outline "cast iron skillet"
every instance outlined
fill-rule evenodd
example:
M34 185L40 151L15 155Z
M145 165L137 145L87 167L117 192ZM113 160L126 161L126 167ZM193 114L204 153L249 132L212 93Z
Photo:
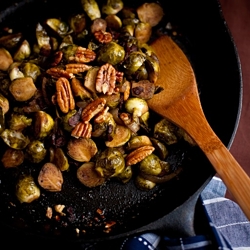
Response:
M125 186L115 182L110 182L106 185L89 190L77 182L71 172L66 174L63 191L55 194L47 193L37 202L27 205L20 205L13 194L13 179L9 179L9 172L0 167L0 212L2 227L7 235L17 238L19 247L24 243L27 248L28 240L36 238L41 245L56 242L58 247L60 243L81 244L85 244L97 241L107 241L119 239L125 236L148 231L166 232L166 234L187 236L197 234L194 225L194 214L196 202L200 193L215 173L212 167L198 147L189 147L183 142L171 148L171 155L168 160L177 166L182 165L185 169L178 179L159 186L148 192L139 191L134 185L133 180ZM222 16L219 4L216 0L203 1L195 0L166 0L161 2L165 12L164 24L171 22L178 35L174 38L187 55L194 69L200 93L201 102L207 118L212 127L224 144L230 147L237 128L241 108L242 94L242 84L240 63L234 43ZM16 31L25 29L25 33L28 37L33 32L38 21L42 21L47 17L66 17L71 13L82 12L81 6L78 0L49 0L26 0L24 1L16 1L11 4L1 3L0 22L0 31L7 26ZM60 222L54 222L48 230L48 222L45 218L46 206L53 204L66 204L68 218ZM117 222L110 233L104 233L104 220ZM76 237L74 228L83 227L87 232ZM104 218L95 214L98 208L104 211ZM133 1L127 0L125 4L130 5ZM144 1L138 1L139 5Z

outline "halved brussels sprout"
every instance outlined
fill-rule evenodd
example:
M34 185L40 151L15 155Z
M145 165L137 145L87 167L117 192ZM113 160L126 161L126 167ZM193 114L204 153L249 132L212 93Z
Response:
M37 79L37 78L41 73L40 67L37 65L33 63L29 62L22 64L21 66L21 70L23 73L25 77L30 77L32 78L35 83Z
M44 143L38 140L33 140L35 141L30 142L27 146L25 150L26 156L26 157L29 161L33 163L37 163L41 162L45 158L47 151L45 148Z
M70 157L75 160L79 162L89 162L93 156L97 153L97 147L95 143L92 139L84 138L77 138L79 139L72 138L68 143L67 148L68 152L67 152Z
M0 45L6 49L9 50L11 50L17 47L17 46L22 39L23 38L23 34L20 32L18 33L11 34L5 35L0 37Z
M29 57L31 53L31 50L29 42L26 40L24 40L17 51L15 53L13 57L14 61L22 61Z
M84 185L90 188L96 187L101 185L107 180L97 172L95 168L95 163L93 162L87 162L80 166L77 170L77 177L80 182Z
M138 7L137 9L137 13L139 18L141 22L149 23L152 27L156 26L161 20L163 18L164 14L163 8L157 3L151 2L153 3L145 3Z
M78 34L80 33L85 29L86 25L86 18L84 13L80 13L82 14L77 14L70 17L69 19L69 23L70 27L73 31L74 33Z
M56 165L52 163L48 162L43 165L39 173L38 178L38 182L41 187L48 191L53 192L57 192L61 191L63 183L63 177L62 173Z
M101 13L98 5L96 1L94 0L81 0L81 2L83 9L91 20L93 20L97 18L100 18L101 17Z
M135 30L135 36L139 43L147 43L149 40L152 34L152 28L150 24L148 23L140 22L136 25Z
M23 135L21 132L10 129L5 129L0 135L4 142L10 147L14 149L24 149L30 142L29 138Z
M10 80L12 81L18 78L23 78L24 76L23 72L19 69L19 68L21 64L21 62L15 62L11 64L8 70Z
M34 124L34 134L35 138L40 139L44 138L49 135L52 130L54 126L54 122L53 118L49 114L44 111L39 111L35 113Z
M143 146L151 146L152 144L152 143L148 136L144 135L135 135L137 136L133 136L129 141L126 148L129 152L130 151Z
M123 5L123 1L119 0L107 0L106 4L103 5L102 9L102 13L103 13L107 15L113 14L117 14L118 12L122 10L124 3Z
M61 149L63 148L56 148L54 151L53 158L52 162L62 171L67 171L69 168L69 164L68 159L65 154L63 150Z
M124 126L120 125L117 124L115 128L113 135L112 133L112 137L109 141L105 141L106 146L111 148L115 147L119 147L127 143L131 136L131 130L128 128Z
M139 175L137 177L136 175L135 183L137 187L138 188L144 191L147 191L153 189L156 185L157 184L153 182L149 180L148 180L143 177Z
M61 37L64 37L69 31L69 27L67 23L60 20L56 18L51 18L47 19L45 23L49 27L57 34Z
M37 200L40 196L40 190L38 186L36 184L33 177L30 175L26 175L28 176L21 176L16 185L16 195L18 200L22 203L30 203L35 200Z
M4 116L9 110L9 102L7 98L5 97L0 93L0 107L2 110Z
M118 15L112 14L108 14L110 15L107 15L105 19L107 24L107 27L111 29L112 30L119 30L122 26L122 22L120 18L121 17L116 16Z
M30 77L24 77L22 78L18 78L12 81L12 82L9 87L9 89L14 98L18 101L23 102L28 100L32 98L37 90L37 89L32 78Z
M2 162L4 167L7 168L17 167L23 163L24 159L24 154L22 150L12 149L13 148L8 148L4 153L2 157L1 162Z
M32 119L27 117L24 115L13 112L12 114L11 112L11 116L9 122L8 120L9 128L17 131L21 131L32 124Z
M8 50L7 50L4 48L0 48L0 70L5 71L7 71L10 66L13 62L13 59L11 55Z
M125 107L126 111L134 115L132 116L135 117L141 117L144 113L148 112L148 106L147 102L143 99L135 97L130 97L125 103Z

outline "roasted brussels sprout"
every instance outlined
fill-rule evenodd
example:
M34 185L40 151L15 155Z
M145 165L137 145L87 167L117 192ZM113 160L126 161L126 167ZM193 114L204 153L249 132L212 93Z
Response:
M81 2L83 9L91 20L93 20L97 18L100 18L101 17L101 13L98 5L96 1L94 0L81 0Z
M8 50L12 50L16 48L21 40L22 40L23 36L24 35L20 32L18 33L17 33L5 35L1 37L0 38L0 46L1 46Z
M6 144L10 147L14 149L23 149L28 145L30 141L29 138L23 135L22 132L17 131L15 130L9 129L5 129L0 136Z
M161 119L154 127L154 137L162 141L168 145L176 143L178 141L177 132L178 128L169 121L165 119Z
M77 114L77 110L74 109L74 110L69 111L68 113L63 116L62 117L62 123L64 130L69 131L67 132L71 132L73 130L74 126L70 124L70 119L76 115Z
M36 36L38 48L38 53L41 53L43 55L48 56L50 53L51 52L50 37L47 33L47 32L44 28L39 22L36 27Z
M7 50L4 48L0 48L0 70L5 71L7 71L10 66L13 62L13 59L11 55L8 50Z
M15 62L11 64L8 70L10 80L12 81L18 78L23 78L24 76L23 72L19 69L21 68L19 68L21 63L19 62Z
M156 185L157 184L153 182L149 180L148 180L143 177L139 175L137 177L136 175L135 183L138 188L144 191L147 191L153 189Z
M125 103L125 107L126 111L134 115L132 116L135 117L140 117L145 113L148 111L148 106L147 102L143 99L135 97L130 97Z
M119 174L115 177L118 179L123 183L125 184L126 183L130 181L133 175L132 167L130 166L126 166L124 170Z
M125 145L123 144L127 143L131 136L131 130L128 128L124 126L120 125L117 124L115 128L114 127L114 131L110 137L112 137L109 140L105 141L106 146L111 148L115 147L119 147Z
M122 62L125 56L125 52L124 48L117 43L113 41L112 41L102 46L98 53L97 57L97 61L100 63L108 63L112 65L116 65L121 62Z
M2 162L4 167L7 168L17 167L23 163L24 159L24 154L22 150L12 149L13 148L8 148L4 153L2 157L1 162Z
M164 14L164 12L161 6L157 3L151 2L153 3L145 3L141 5L137 8L137 14L141 22L149 23L152 27L156 26L161 20L163 18Z
M37 78L41 73L41 71L38 65L35 64L30 62L28 62L21 65L21 70L23 73L25 77L30 77L32 78L35 83L37 79Z
M152 175L156 175L160 174L162 170L159 157L152 153L152 154L149 155L140 162L139 167L140 171L147 174Z
M65 171L69 169L69 164L68 159L65 154L63 150L61 149L63 148L56 148L54 151L52 163L53 162L61 171Z
M77 14L70 17L69 20L69 25L71 29L72 29L74 33L78 34L82 32L85 29L86 25L86 18L84 13L80 13L82 14Z
M144 135L135 135L137 136L133 136L129 141L127 145L127 148L125 148L129 151L133 150L140 147L145 146L152 145L152 143L148 136Z
M2 110L3 115L5 115L9 110L9 102L7 98L5 97L0 93L0 107Z
M48 191L53 192L57 192L61 191L63 183L63 176L59 168L52 163L48 162L43 165L39 173L38 178L38 182L41 187Z
M104 150L97 158L95 166L96 171L102 176L107 179L112 177L116 177L117 176L124 171L125 167L125 161L123 156L119 150L114 148L108 148Z
M62 37L66 36L69 30L69 27L67 23L60 20L56 18L50 18L48 19L47 19L45 23L46 23L46 25L50 27L55 33L61 37Z
M124 68L127 75L131 75L133 74L142 66L146 59L146 57L143 53L136 51L131 53L130 53L128 57L125 61L123 65Z
M24 40L17 51L15 53L13 57L14 61L22 61L26 59L30 56L31 52L31 50L29 42L26 40Z
M54 126L54 122L53 118L49 114L44 111L39 111L35 113L34 124L34 134L35 138L40 139L44 138L49 135L52 130Z
M85 163L78 168L77 171L77 177L80 182L84 185L90 188L96 187L101 185L107 180L97 172L95 168L95 163L93 162L87 162L89 163Z
M35 200L37 200L40 196L40 190L38 186L36 184L33 177L31 175L27 175L25 176L21 176L16 185L16 195L18 199L21 203L30 203Z
M28 100L32 98L37 90L37 89L32 78L30 77L24 77L22 78L18 78L12 81L12 82L9 87L9 89L14 98L18 101L23 102Z
M152 28L150 24L148 23L140 22L136 25L135 29L134 34L135 32L135 36L139 43L147 43L149 40L152 34Z
M105 19L101 18L96 18L98 19L93 20L93 22L90 28L92 34L93 32L93 34L97 31L101 31L105 32L107 27L107 23Z
M45 159L45 158L47 151L44 145L44 143L38 140L33 140L35 141L30 142L27 146L25 150L26 156L26 157L30 162L34 163L38 163Z
M82 138L77 139L73 138L68 142L67 148L68 152L67 152L70 157L75 160L79 162L89 162L93 156L97 153L97 147L95 143L92 139Z
M119 30L122 26L122 22L120 18L121 17L117 17L119 16L113 14L109 14L105 19L106 23L107 23L107 27L111 29L112 30Z
M8 120L9 127L10 129L18 131L21 131L32 124L32 119L22 114L14 113L14 111L11 115L9 122Z
M105 15L116 14L123 9L123 1L119 0L107 0L106 4L103 5L102 9L102 13L107 14Z

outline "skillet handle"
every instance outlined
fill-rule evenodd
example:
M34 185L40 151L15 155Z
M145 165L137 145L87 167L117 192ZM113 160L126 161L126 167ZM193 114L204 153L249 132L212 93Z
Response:
M249 220L250 220L250 178L231 154L227 148L223 144L222 143L220 147L211 151L204 151L207 157L215 168L220 177L224 183L227 187L229 191L233 196Z

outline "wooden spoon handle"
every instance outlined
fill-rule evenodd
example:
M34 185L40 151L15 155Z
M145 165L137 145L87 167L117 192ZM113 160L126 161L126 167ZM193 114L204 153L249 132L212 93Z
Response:
M223 144L221 147L210 152L205 152L207 157L212 164L223 181L228 188L231 193L249 220L250 220L250 181L249 177L243 170L235 159Z
M249 220L250 220L250 178L244 171L225 146L214 132L206 119L197 95L196 84L186 91L185 98L180 98L171 105L162 110L162 115L181 127L193 138L207 157L220 177L223 181Z

